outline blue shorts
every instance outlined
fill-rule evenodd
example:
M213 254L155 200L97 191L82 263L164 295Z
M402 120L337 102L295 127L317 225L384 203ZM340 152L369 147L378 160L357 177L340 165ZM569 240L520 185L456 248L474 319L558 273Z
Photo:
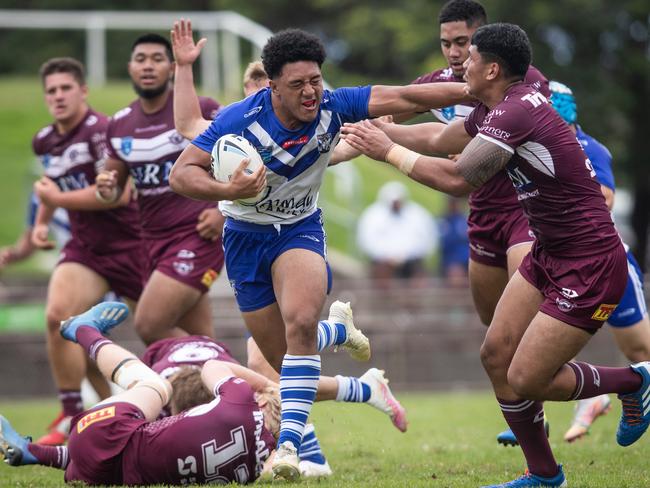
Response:
M327 259L326 236L323 227L321 211L317 210L314 214L294 224L282 225L259 225L227 218L225 224L223 236L226 270L239 307L242 312L255 311L276 302L272 281L271 268L274 261L284 252L290 249L304 249L312 251L322 256L326 264L328 283L326 292L330 292L332 279L331 272Z
M630 251L627 252L628 275L628 279L624 294L617 307L608 320L609 325L615 327L625 327L633 325L642 320L647 313L647 309L644 295L643 284L643 275L638 264Z

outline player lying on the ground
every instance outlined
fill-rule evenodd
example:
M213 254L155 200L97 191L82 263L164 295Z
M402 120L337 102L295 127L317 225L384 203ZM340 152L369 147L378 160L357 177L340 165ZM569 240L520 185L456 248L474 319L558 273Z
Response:
M277 386L266 378L236 363L205 358L200 373L202 386L212 393L205 399L209 401L166 419L154 421L171 399L172 412L191 405L180 406L171 383L124 349L114 344L102 335L123 321L128 314L128 308L120 302L105 302L61 324L61 334L68 340L79 343L98 365L102 373L127 391L109 398L74 418L68 446L40 446L17 434L5 418L0 416L0 449L9 465L39 464L64 469L66 482L78 480L94 484L175 484L213 482L219 481L245 483L256 479L275 442L271 432L277 435L279 428L280 399ZM387 413L391 411L396 427L405 429L404 411L392 395L381 372L372 369L357 382L342 380L348 391L338 386L338 378L325 378L322 395L333 399L342 392L349 394L351 401L356 389L370 389L368 403ZM182 359L193 342L167 340L149 351L146 360L161 366L171 358ZM195 349L194 360L199 354L214 355L216 343L200 337L205 347L200 352ZM244 444L259 446L253 453L243 449ZM196 388L180 400L185 402L201 388ZM176 462L179 458L185 460L182 466ZM140 447L147 445L146 454ZM187 371L180 372L188 379Z
M173 392L167 409L172 415L209 401L212 393L203 387L200 378L200 368L207 360L216 360L226 363L239 377L241 370L246 370L247 374L259 376L259 382L268 386L278 388L277 383L254 372L238 363L232 356L225 345L205 336L186 336L175 338L170 338L157 341L148 347L142 359L145 364L172 384ZM359 378L342 376L330 377L321 376L318 386L316 401L334 400L344 402L367 403L389 416L394 426L404 433L407 427L404 410L391 392L381 370L371 368ZM298 453L300 461L299 466L302 476L326 476L331 474L331 470L322 452L312 426L310 423ZM327 328L327 322L323 321L319 326L320 336L345 334L345 329L339 326L332 329Z

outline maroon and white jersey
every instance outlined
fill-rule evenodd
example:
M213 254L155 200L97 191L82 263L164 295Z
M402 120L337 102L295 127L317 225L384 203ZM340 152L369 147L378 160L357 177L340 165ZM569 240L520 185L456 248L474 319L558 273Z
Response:
M206 336L191 335L183 337L161 339L148 346L141 360L154 371L166 379L179 370L182 366L188 366L200 368L207 361L211 359L220 360L237 364L241 364L232 357L231 353L225 345Z
M106 130L110 120L104 115L89 109L78 125L65 134L59 134L54 124L46 126L35 135L32 142L33 151L42 163L45 176L53 180L63 192L80 190L94 184L96 176L103 168L106 139ZM140 227L136 202L132 201L129 206L105 211L86 211L68 210L72 238L94 253L103 254L132 248L134 240L140 240Z
M510 181L503 171L495 175L489 183L471 193L469 197L469 203L471 211L488 211L507 212L512 209L518 209L518 202ZM464 120L479 102L469 102L431 111L439 121L448 124L456 120ZM414 84L444 82L464 82L463 77L454 77L451 67L429 73L418 78L413 82ZM524 83L532 85L546 97L550 97L549 82L538 69L531 65L528 70L524 79Z
M122 453L123 485L171 484L175 485L215 483L224 484L232 482L243 484L252 482L259 477L264 463L275 446L275 438L264 426L263 414L255 400L253 392L249 385L240 378L228 377L215 387L215 399L210 403L198 406L177 415L143 425L134 432Z
M109 124L107 132L108 156L123 161L128 167L138 192L138 200L144 238L154 239L172 234L180 228L195 227L198 216L205 208L215 208L215 202L200 202L177 194L169 187L169 174L174 163L189 141L179 134L174 127L173 106L173 96L171 92L165 105L160 111L150 114L143 113L139 99L116 113ZM208 98L200 97L200 106L204 118L212 119L220 107L217 102Z
M513 154L506 168L539 245L551 255L565 257L587 257L614 249L620 242L591 164L572 131L551 106L546 97L532 85L517 83L507 89L504 100L491 110L483 104L478 105L465 121L465 128L470 136L477 136L496 144Z

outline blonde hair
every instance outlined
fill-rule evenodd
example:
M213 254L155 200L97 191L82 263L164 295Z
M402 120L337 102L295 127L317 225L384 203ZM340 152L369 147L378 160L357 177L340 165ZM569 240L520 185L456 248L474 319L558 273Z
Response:
M245 86L248 83L253 83L258 84L263 81L268 80L268 76L264 69L262 62L258 60L250 63L245 70L243 77L243 82Z
M273 435L277 439L279 435L281 419L281 406L280 391L277 386L268 386L263 389L255 393L255 399L262 411L264 416L264 425Z
M173 387L173 391L169 405L172 415L173 415L202 404L208 403L214 399L214 395L205 386L201 378L201 370L190 366L182 366L180 370L168 378Z

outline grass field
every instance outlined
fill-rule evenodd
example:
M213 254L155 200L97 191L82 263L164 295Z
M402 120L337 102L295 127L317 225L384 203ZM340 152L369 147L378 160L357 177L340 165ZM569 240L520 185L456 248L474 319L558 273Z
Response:
M392 427L386 417L369 407L361 405L316 404L312 416L323 448L335 473L330 479L302 481L300 486L389 488L396 487L417 487L464 488L505 481L520 475L524 466L519 449L498 447L494 439L504 425L492 396L485 393L406 394L400 397L408 411L410 423L408 433L402 434ZM547 415L551 423L551 443L558 460L563 463L570 488L642 488L650 486L650 475L647 458L650 439L646 437L633 446L623 449L615 443L615 432L620 412L618 401L614 400L614 407L610 413L596 422L590 435L576 444L568 445L561 440L571 417L571 404L547 404ZM0 413L10 418L22 433L42 434L44 424L57 413L55 402L26 401L22 402L0 402ZM12 468L2 465L0 469L0 487L64 487L62 472L42 467ZM261 479L260 484L271 485L270 479Z
M41 171L31 151L31 139L36 132L51 121L44 105L41 86L36 78L0 78L0 128L0 163L2 167L0 182L0 206L3 210L0 222L0 246L12 244L24 227L27 197L33 181ZM441 213L444 200L441 196L410 180L386 165L381 165L364 158L358 158L354 163L357 184L347 191L341 191L341 186L328 172L323 189L321 203L325 200L344 210L345 215L337 219L332 207L332 219L325 218L329 245L345 252L354 252L350 231L351 226L345 222L348 212L352 217L375 199L378 188L385 182L392 179L403 181L410 187L413 198L435 214ZM126 82L113 82L102 88L90 88L89 101L92 107L107 114L112 114L130 103L135 97L130 84ZM30 272L39 267L36 261L31 261L29 265L7 270L11 272Z

